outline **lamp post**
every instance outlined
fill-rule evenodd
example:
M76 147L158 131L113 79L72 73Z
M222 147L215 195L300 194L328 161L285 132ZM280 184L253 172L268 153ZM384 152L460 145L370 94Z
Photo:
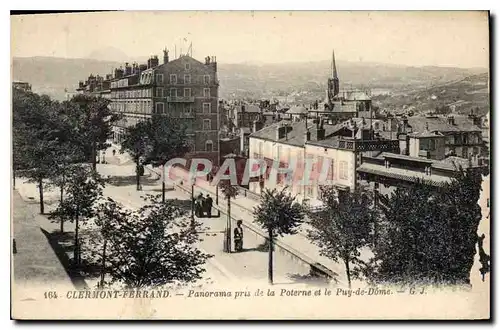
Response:
M191 227L194 228L195 218L195 205L194 194L194 190L195 182L193 181L191 185Z

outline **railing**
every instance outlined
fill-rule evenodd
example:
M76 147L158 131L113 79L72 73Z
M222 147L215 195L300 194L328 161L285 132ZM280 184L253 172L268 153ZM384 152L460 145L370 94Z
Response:
M340 139L342 140L338 140L337 148L355 151L395 151L399 150L399 141L387 140L358 140L354 141L344 140Z
M171 96L167 97L167 102L194 102L194 97L192 96Z

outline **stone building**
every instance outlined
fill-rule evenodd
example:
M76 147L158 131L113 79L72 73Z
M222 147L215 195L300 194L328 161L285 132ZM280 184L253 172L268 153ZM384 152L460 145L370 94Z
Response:
M161 64L157 56L151 56L146 64L126 63L124 67L116 68L113 74L103 79L91 75L86 82L80 82L79 90L86 93L108 97L111 101L110 107L114 112L122 114L123 118L114 128L114 141L120 143L126 128L155 114L167 115L181 120L187 130L188 138L187 142L191 151L189 156L204 157L217 162L218 154L219 106L218 108L219 83L217 75L217 63L215 57L206 57L203 63L186 54L170 60L168 50L164 49L163 54L163 60Z
M365 154L371 155L383 151L399 153L399 143L396 139L388 140L382 138L374 139L370 128L361 128L354 125L346 126L325 124L321 121L302 120L294 122L284 121L264 128L250 135L249 142L249 158L263 159L268 165L267 172L261 177L260 182L250 182L250 190L256 193L261 193L264 188L282 188L286 186L288 190L300 200L307 200L311 205L320 204L321 184L319 174L324 170L320 167L328 162L330 166L327 170L329 180L333 181L336 188L341 190L350 189L355 189L357 182L356 169L361 163L361 156ZM279 161L279 168L286 168L295 164L292 182L288 184L280 174L275 178L271 174L271 168L274 161ZM311 180L305 185L300 182L307 170L305 166L307 158L314 164L311 170Z
M403 154L415 157L422 157L430 159L441 160L451 156L457 156L467 159L474 156L480 155L484 144L482 137L482 130L476 123L474 118L449 116L448 117L430 116L424 117L404 117L400 119L398 131L400 143L400 148Z

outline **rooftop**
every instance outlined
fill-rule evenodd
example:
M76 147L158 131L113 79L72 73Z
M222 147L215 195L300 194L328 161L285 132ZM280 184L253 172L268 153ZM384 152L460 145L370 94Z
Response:
M279 122L266 127L258 131L251 134L250 137L292 145L299 146L304 146L306 140L305 136L306 132L306 121L292 122L283 120ZM288 124L288 133L282 139L277 139L276 133L278 126L282 125L284 124ZM307 123L307 127L311 134L311 140L317 140L316 129L316 125L309 121ZM324 125L325 133L325 138L331 135L334 131L333 126L329 125Z
M455 124L451 124L447 118L443 117L425 117L421 116L415 117L407 117L408 123L412 128L412 131L418 133L426 131L435 131L447 133L448 132L480 132L481 130L479 127L473 124L472 120L466 117L454 117Z
M426 183L435 186L441 186L451 181L451 178L447 176L433 174L429 175L424 173L406 169L397 168L393 167L387 168L383 165L368 163L363 163L358 167L357 171L363 173L373 174L391 178L398 180L406 181L415 183L420 182Z

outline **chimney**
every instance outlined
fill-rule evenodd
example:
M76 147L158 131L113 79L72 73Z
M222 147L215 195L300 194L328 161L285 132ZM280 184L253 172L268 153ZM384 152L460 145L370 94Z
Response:
M151 60L151 59L150 57L147 61L147 69L151 68L152 67L151 63L152 65Z
M448 116L448 124L451 125L455 125L455 123L454 116Z
M169 53L168 49L165 48L163 51L163 64L165 64L169 62L169 57L168 53Z
M321 119L320 122L319 126L317 126L316 131L316 138L318 141L326 139L325 138L325 130L323 126L323 119Z
M276 140L279 140L285 137L286 128L283 124L279 123L276 128Z
M152 57L151 60L151 67L153 68L158 66L159 65L159 61L158 56L157 57L156 55Z
M263 126L261 121L259 120L254 120L253 123L253 132L256 132L262 129L262 125Z

